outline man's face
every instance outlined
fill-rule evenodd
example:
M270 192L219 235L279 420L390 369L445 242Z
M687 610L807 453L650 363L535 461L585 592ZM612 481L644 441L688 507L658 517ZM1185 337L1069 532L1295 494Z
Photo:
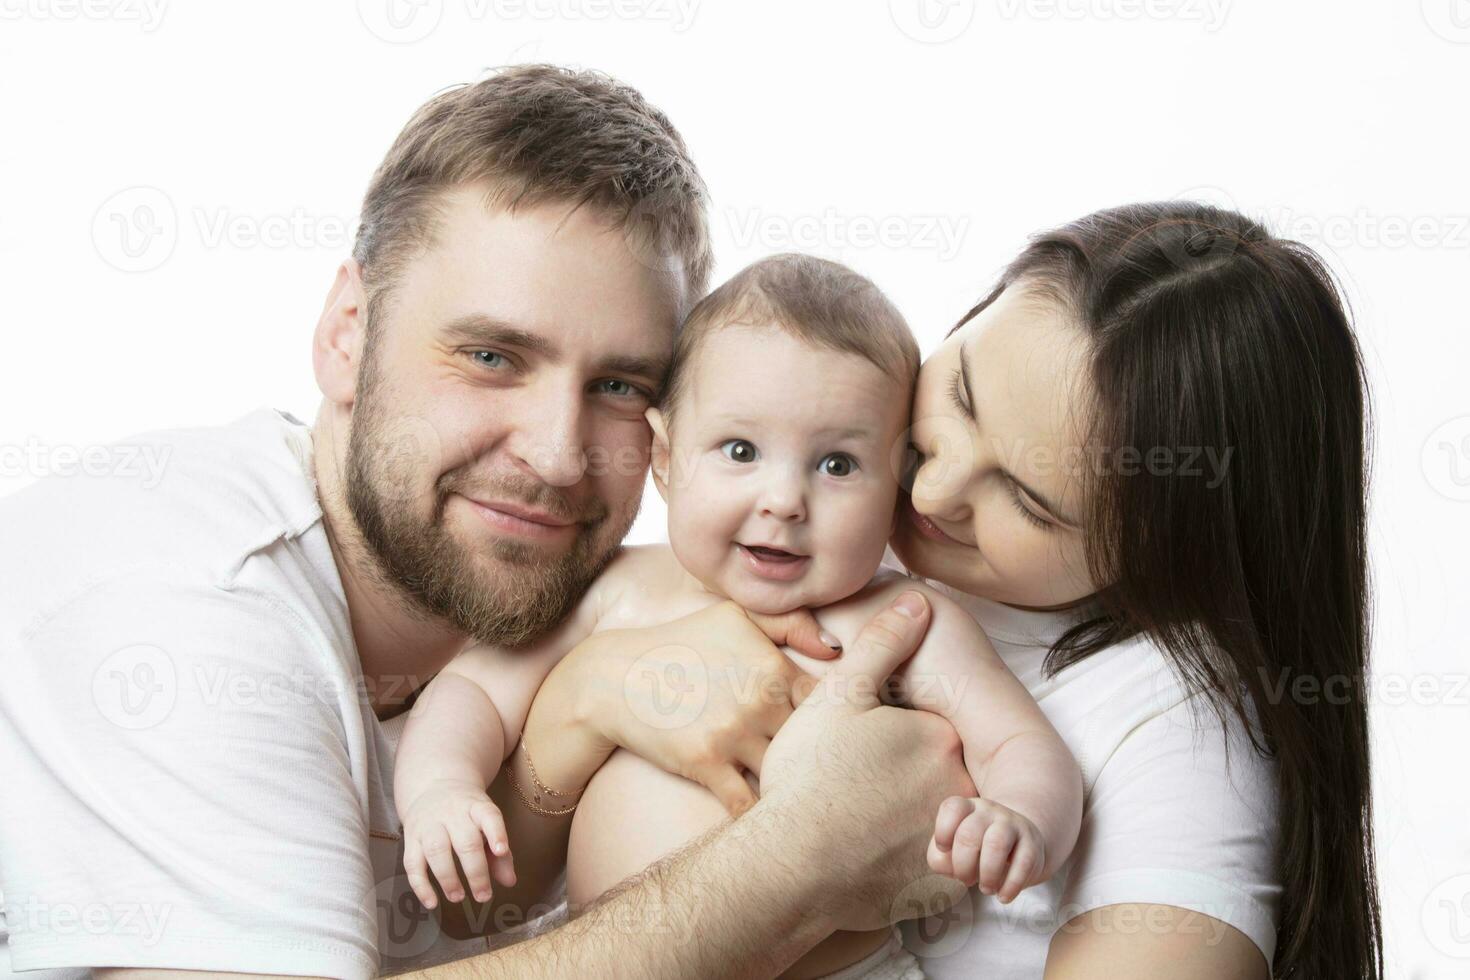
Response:
M483 642L514 648L534 641L560 622L611 558L637 514L648 461L650 430L643 414L655 398L672 347L683 277L649 267L627 243L622 232L589 208L547 205L512 213L485 205L484 187L446 192L432 247L409 261L393 290L370 309L348 448L348 500L352 513L387 574L423 608Z

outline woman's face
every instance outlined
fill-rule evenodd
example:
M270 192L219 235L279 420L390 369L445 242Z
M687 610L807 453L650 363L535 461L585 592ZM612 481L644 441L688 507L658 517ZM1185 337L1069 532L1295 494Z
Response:
M1088 463L1082 437L1088 400L1085 338L1050 297L1015 285L954 333L922 366L914 403L913 440L921 455L909 503L903 503L892 545L909 570L974 595L1017 606L1045 608L1070 605L1098 591L1084 561L1082 476Z

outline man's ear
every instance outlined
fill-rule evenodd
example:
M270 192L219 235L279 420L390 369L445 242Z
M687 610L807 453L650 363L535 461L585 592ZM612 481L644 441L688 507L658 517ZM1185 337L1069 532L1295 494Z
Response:
M661 411L655 407L649 407L644 414L652 430L651 459L651 471L655 485L662 499L667 503L668 497L668 485L670 480L671 452L666 421Z
M366 314L364 289L362 284L360 267L354 259L348 258L339 267L313 335L313 360L314 374L319 388L327 400L349 409L355 400L363 344Z

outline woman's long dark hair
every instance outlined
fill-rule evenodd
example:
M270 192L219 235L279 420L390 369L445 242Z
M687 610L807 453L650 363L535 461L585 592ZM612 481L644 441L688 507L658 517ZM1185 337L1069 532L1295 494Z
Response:
M1273 977L1313 980L1382 977L1382 944L1372 831L1365 671L1368 629L1365 524L1369 425L1366 375L1343 300L1325 264L1306 246L1278 238L1241 214L1185 201L1104 210L1034 238L963 324L1009 288L1042 289L1078 322L1089 338L1092 392L1089 458L1106 461L1123 448L1174 461L1175 469L1091 466L1086 553L1105 613L1064 635L1046 659L1049 674L1138 633L1159 643L1185 682L1246 725L1257 750L1277 760L1281 836L1278 860L1283 886ZM1222 472L1203 463L1208 449L1226 461ZM1195 474L1180 465L1196 450Z

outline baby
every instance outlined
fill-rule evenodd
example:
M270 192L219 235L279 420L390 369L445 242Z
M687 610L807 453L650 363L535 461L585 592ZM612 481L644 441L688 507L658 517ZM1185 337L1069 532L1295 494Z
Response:
M669 545L626 547L606 568L545 652L533 652L522 671L506 676L503 653L472 646L445 667L408 723L395 771L395 796L406 840L405 864L421 900L433 906L422 847L471 815L489 843L492 869L508 862L509 846L499 814L485 791L516 744L534 691L556 660L593 631L660 625L729 598L752 612L775 614L809 606L828 634L846 642L904 589L921 588L933 607L932 623L920 648L895 677L894 692L903 704L940 714L953 724L962 740L965 762L991 820L982 842L946 855L945 870L974 881L980 867L1003 902L1051 876L1071 853L1080 823L1082 788L1077 765L1024 686L1010 673L972 617L944 596L880 566L895 521L919 351L902 317L870 281L836 263L788 253L754 263L700 302L685 319L661 406L646 413L654 435L651 472L668 508ZM591 897L702 831L717 816L683 798L656 803L659 779L675 782L674 794L707 792L618 751L588 789L574 829L569 884L573 904ZM599 826L628 820L631 805L673 816L678 826ZM800 668L819 675L829 663L786 651ZM456 685L469 695L437 699L434 687ZM436 877L448 893L458 885L451 866ZM621 781L626 791L609 796L607 786ZM599 805L608 817L588 820Z

